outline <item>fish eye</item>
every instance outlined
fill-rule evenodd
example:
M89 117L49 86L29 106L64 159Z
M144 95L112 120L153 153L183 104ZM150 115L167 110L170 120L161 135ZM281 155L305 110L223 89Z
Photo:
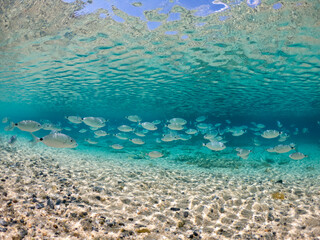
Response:
M73 140L70 141L73 142Z

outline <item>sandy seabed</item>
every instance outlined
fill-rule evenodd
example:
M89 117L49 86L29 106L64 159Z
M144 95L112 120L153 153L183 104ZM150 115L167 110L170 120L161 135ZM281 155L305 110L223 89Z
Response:
M0 146L0 239L171 239L320 239L320 184L319 169L311 168L296 174L292 173L294 169L287 165L286 170L268 166L261 168L243 171L224 168L206 169L164 159L148 160L131 159L129 155L112 153L108 155L92 154L84 151L51 149L44 147L31 148L22 144L14 147Z

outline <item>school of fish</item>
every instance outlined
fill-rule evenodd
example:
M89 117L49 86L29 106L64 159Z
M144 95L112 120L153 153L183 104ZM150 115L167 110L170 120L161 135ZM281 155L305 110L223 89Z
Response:
M289 140L291 135L306 134L309 132L308 128L299 129L295 125L291 125L286 129L280 121L276 121L275 129L267 129L265 124L253 122L247 125L233 126L230 120L226 120L220 123L212 124L206 116L199 116L193 121L189 122L182 118L173 118L163 121L164 120L144 121L139 115L130 115L125 117L121 124L111 124L106 118L90 116L89 117L71 116L66 116L65 119L69 122L69 126L63 127L61 123L54 124L47 120L40 121L41 123L31 120L24 120L17 122L10 121L8 117L2 118L2 123L8 124L5 128L6 131L12 131L16 128L22 131L27 132L32 136L31 144L34 145L40 142L49 147L58 148L75 148L79 145L74 139L61 131L76 131L81 134L91 134L92 137L85 137L84 142L94 145L99 144L99 139L107 137L125 142L128 141L135 145L143 145L151 141L158 144L166 142L184 141L188 141L192 139L202 140L202 146L216 152L223 152L227 147L232 138L238 138L244 135L250 135L252 140L251 147L239 148L241 147L232 147L236 156L242 159L248 159L250 155L255 149L255 147L260 146L263 139L269 141L274 146L264 149L271 154L288 154L288 157L294 160L301 160L309 156L298 151L295 143L283 143ZM152 159L164 157L164 153L155 150L146 154ZM121 150L125 148L124 144L114 143L108 146L115 150ZM49 131L51 132L40 137L34 135L41 130ZM12 145L16 142L17 136L13 135L7 143ZM320 126L320 120L316 123ZM82 128L78 130L80 123Z

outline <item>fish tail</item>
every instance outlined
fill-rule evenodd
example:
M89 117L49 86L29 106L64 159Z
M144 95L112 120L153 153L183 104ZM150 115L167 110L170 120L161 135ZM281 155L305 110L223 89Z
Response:
M32 147L35 146L39 141L40 143L40 139L36 137L33 133L30 133L32 137L32 141L31 139L30 142Z
M12 131L15 127L15 126L14 122L10 122L8 126L6 126L4 130L7 131Z

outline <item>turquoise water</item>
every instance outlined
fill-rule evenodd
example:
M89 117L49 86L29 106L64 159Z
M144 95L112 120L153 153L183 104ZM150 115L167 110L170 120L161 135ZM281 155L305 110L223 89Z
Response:
M164 154L164 158L175 159L183 164L186 160L180 158L202 154L207 160L189 159L197 167L211 168L217 166L209 158L226 160L218 166L234 168L241 164L235 150L238 147L252 150L247 160L242 161L271 162L291 161L289 154L299 151L308 156L301 161L319 161L320 106L319 55L320 49L318 15L320 5L317 1L291 1L278 3L274 1L240 1L196 4L191 1L165 1L158 5L144 2L110 3L104 5L97 0L92 3L60 2L51 3L12 1L1 6L0 67L0 101L1 115L16 123L22 120L33 120L44 124L50 122L59 126L63 132L76 140L79 145L75 150L101 151L106 153L129 154L138 159L149 152L156 150ZM123 124L131 125L136 131L142 131L142 127L124 118L129 115L139 115L143 122L161 120L157 130L145 133L145 145L137 145L127 140L119 140L113 135L118 133L117 127ZM64 116L101 117L109 120L102 129L111 135L94 139L94 131L84 124L71 124ZM198 128L195 119L200 116L207 116L204 122L212 126L187 140L161 141L163 134L185 135L188 128ZM204 138L204 134L219 130L220 141L225 141L226 149L219 151L213 151L201 145L209 142ZM282 143L277 139L265 139L260 135L267 129L282 131L291 137ZM183 130L172 131L166 127L168 120L175 117L184 118L187 122ZM280 154L266 152L267 148L294 142L296 148L288 153ZM12 132L3 132L5 141L14 134L21 138L31 138L29 134L16 129ZM242 136L233 136L230 130L243 125L247 132ZM50 131L41 130L34 135L41 137L48 135ZM111 144L122 144L124 148L120 150L111 149ZM254 130L259 123L264 124L265 128ZM89 137L98 143L92 144L86 142ZM138 137L131 131L129 138ZM87 133L79 133L79 129L86 129ZM281 121L281 128L276 124Z
M154 239L318 239L320 235L320 51L320 1L232 0L139 0L77 0L44 1L40 0L13 0L0 2L0 239Z

